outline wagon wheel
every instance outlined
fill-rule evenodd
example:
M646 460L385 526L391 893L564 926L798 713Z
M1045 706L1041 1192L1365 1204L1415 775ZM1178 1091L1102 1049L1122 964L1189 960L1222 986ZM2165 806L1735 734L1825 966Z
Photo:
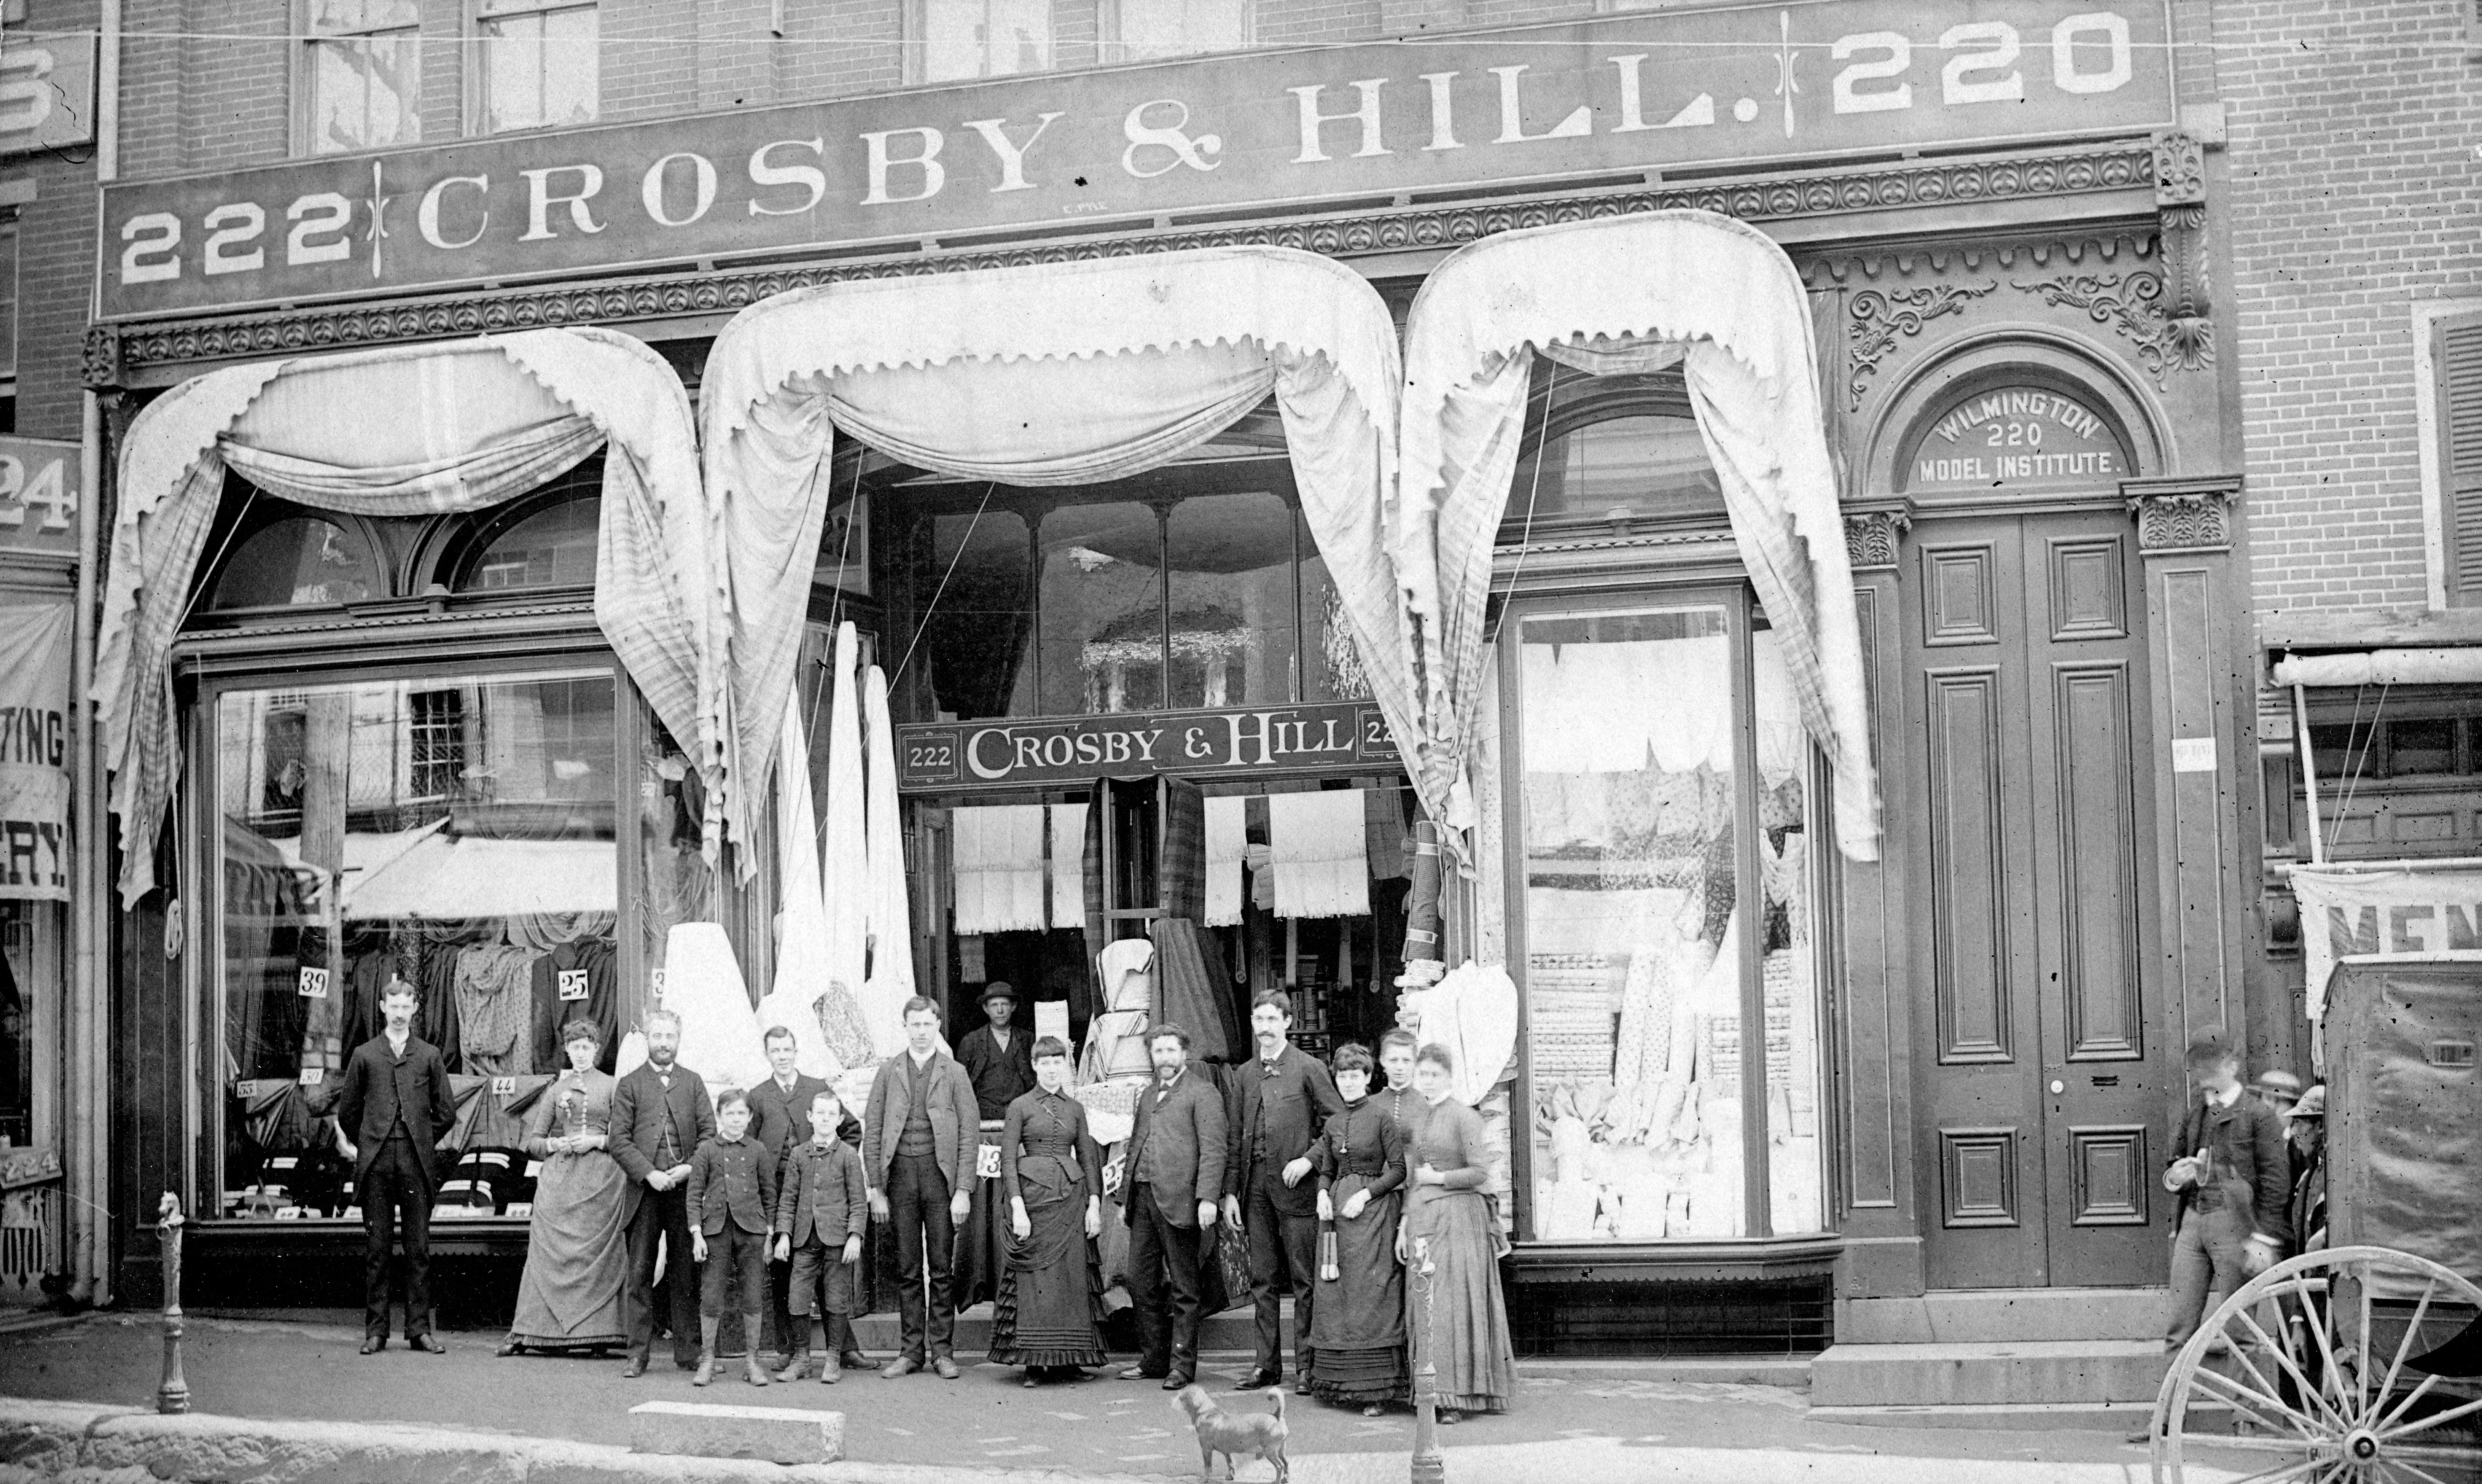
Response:
M2482 1288L2435 1261L2384 1248L2358 1246L2311 1253L2278 1264L2247 1283L2219 1306L2173 1360L2158 1391L2152 1429L2153 1484L2181 1484L2184 1453L2203 1447L2248 1454L2246 1470L2232 1484L2453 1484L2471 1478L2475 1448L2457 1433L2482 1424L2482 1403L2440 1391L2438 1377L2412 1371L2407 1365L2482 1311ZM2373 1306L2373 1289L2417 1296L2407 1323L2393 1302Z

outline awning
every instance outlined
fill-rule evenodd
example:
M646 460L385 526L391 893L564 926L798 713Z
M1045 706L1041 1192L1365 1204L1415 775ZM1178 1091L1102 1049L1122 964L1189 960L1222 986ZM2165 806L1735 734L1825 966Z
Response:
M2398 648L2303 655L2286 655L2273 666L2272 683L2278 686L2333 687L2374 685L2454 684L2482 684L2482 648Z
M821 482L836 429L906 463L959 477L1025 486L1068 486L1122 477L1174 460L1210 439L1274 393L1306 516L1337 590L1377 702L1403 741L1420 725L1395 564L1386 546L1400 365L1392 319L1380 296L1353 271L1312 253L1281 248L1240 247L832 283L770 299L738 314L714 343L701 390L706 487L732 598L727 779L762 780L777 740L825 512L833 497Z
M1389 545L1407 583L1423 679L1420 729L1400 731L1418 789L1435 816L1462 828L1475 818L1465 770L1482 691L1483 621L1497 529L1509 502L1535 353L1589 375L1642 374L1683 363L1696 419L1720 480L1744 565L1778 636L1806 725L1835 766L1836 840L1848 857L1876 859L1879 828L1860 637L1834 468L1826 446L1807 294L1785 253L1755 227L1694 209L1617 217L1508 232L1459 250L1428 278L1409 319L1400 444L1401 483Z
M688 398L671 366L643 342L601 329L576 328L227 368L187 381L141 411L125 440L94 686L120 833L122 902L129 905L153 885L154 841L181 767L168 661L229 466L270 492L313 508L386 517L488 508L538 488L607 442L595 595L596 620L657 714L715 781L721 684L716 667L724 595L713 580ZM724 817L711 805L704 843L713 861ZM736 813L733 838L755 837Z

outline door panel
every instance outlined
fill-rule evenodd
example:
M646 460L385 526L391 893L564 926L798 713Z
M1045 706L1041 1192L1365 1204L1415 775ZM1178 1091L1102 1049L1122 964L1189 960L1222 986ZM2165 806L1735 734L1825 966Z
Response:
M2161 1280L2152 1173L2161 1141L2152 855L2138 828L2141 804L2152 791L2141 577L2124 517L2103 514L1927 520L1914 529L1911 723L1925 801L1913 854L1931 909L1917 928L1935 1054L1921 1059L1922 1165L1939 1184L1924 1207L1937 1215L1926 1234L1932 1285L1946 1287L2138 1284Z

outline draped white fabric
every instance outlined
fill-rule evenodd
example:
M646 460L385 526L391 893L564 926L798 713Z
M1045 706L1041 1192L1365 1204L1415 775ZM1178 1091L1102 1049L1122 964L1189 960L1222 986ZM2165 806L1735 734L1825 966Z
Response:
M908 880L905 867L904 824L899 802L895 750L886 675L874 663L864 675L863 695L867 770L866 849L869 872L867 928L870 958L863 995L864 1017L880 1057L893 1056L903 1048L902 1010L916 989Z
M855 625L848 622L837 626L831 646L828 723L828 781L822 807L821 880L826 909L825 970L831 981L859 995L865 981L868 934L870 874L866 828L866 779L858 681L858 638Z
M818 487L836 427L899 459L951 475L1023 485L1069 485L1116 478L1157 465L1203 443L1271 394L1276 398L1305 515L1340 596L1377 702L1402 737L1417 726L1409 623L1387 545L1400 363L1393 323L1378 294L1349 269L1299 250L1247 247L835 283L776 297L742 312L718 338L706 365L701 406L707 496L729 553L732 678L725 698L727 772L761 778L774 731L829 491Z
M193 379L141 411L125 440L94 686L122 852L120 893L128 905L154 885L154 842L181 767L169 658L229 466L269 491L315 508L381 517L481 509L525 493L606 444L595 600L597 619L625 667L665 723L715 779L715 729L699 700L711 611L693 426L686 395L671 367L643 343L600 329L541 330L462 342L230 368ZM706 841L712 857L718 821L709 817Z
M1459 250L1429 277L1409 318L1406 393L1400 424L1400 517L1389 533L1418 628L1423 730L1407 736L1414 782L1432 814L1460 829L1474 823L1465 755L1480 698L1483 623L1495 534L1510 495L1533 358L1539 350L1590 374L1641 372L1683 361L1695 415L1722 486L1742 560L1772 623L1807 725L1835 766L1837 841L1849 857L1876 859L1879 832L1858 627L1835 477L1825 443L1806 295L1789 259L1757 230L1707 212L1677 210L1512 231Z
M798 1072L832 1081L845 1067L828 1041L814 1006L831 985L826 910L821 877L818 832L808 762L809 750L797 698L788 698L782 720L777 797L777 842L779 868L774 986L756 1008L761 1030L782 1025L795 1031Z

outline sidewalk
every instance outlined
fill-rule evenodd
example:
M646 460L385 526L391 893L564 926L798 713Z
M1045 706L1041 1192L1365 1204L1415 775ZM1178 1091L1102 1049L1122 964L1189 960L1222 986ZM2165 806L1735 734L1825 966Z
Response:
M229 1417L444 1426L499 1435L626 1446L628 1406L655 1398L827 1409L847 1415L846 1459L861 1464L1067 1471L1064 1476L1197 1473L1192 1437L1156 1386L1105 1379L1023 1391L1017 1371L972 1364L959 1382L853 1374L833 1389L811 1382L757 1390L733 1380L699 1391L665 1359L642 1381L622 1380L620 1363L493 1356L496 1335L451 1335L446 1357L394 1347L370 1359L357 1356L358 1332L345 1325L193 1317L183 1354L195 1409ZM1472 1419L1442 1434L1451 1480L1551 1484L1830 1479L1846 1484L2142 1484L2146 1451L2097 1433L1988 1433L1848 1427L1806 1419L1807 1393L1797 1388L1687 1383L1650 1377L1656 1366L1609 1362L1521 1365L1522 1395L1511 1416ZM70 1325L10 1337L0 1347L0 1395L149 1406L160 1369L160 1328L154 1316L91 1315ZM1405 1478L1413 1438L1409 1413L1375 1418L1288 1396L1295 1478L1305 1484L1391 1484ZM1248 1357L1232 1354L1201 1377L1220 1393L1246 1369ZM1263 1398L1224 1395L1229 1405L1264 1408ZM1243 1481L1271 1477L1262 1464L1242 1469Z

